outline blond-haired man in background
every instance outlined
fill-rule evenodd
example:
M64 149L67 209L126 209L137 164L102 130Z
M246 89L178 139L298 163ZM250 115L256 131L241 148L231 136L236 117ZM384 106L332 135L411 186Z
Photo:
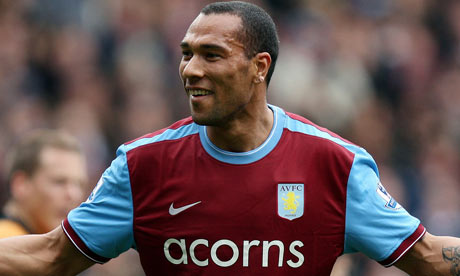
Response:
M32 233L39 234L48 232L56 227L66 216L69 211L80 203L84 195L84 188L87 182L87 175L85 159L77 140L66 132L55 130L37 130L25 136L12 148L7 156L5 173L10 193L9 199L1 212L3 216L0 220L0 238Z

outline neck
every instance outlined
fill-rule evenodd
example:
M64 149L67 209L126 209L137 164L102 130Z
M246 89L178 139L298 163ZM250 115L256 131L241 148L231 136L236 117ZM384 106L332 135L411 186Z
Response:
M233 120L224 126L207 126L207 134L212 143L221 149L234 152L246 152L254 149L260 146L268 137L273 126L274 118L273 111L265 104L256 112L252 112L251 114L237 120Z

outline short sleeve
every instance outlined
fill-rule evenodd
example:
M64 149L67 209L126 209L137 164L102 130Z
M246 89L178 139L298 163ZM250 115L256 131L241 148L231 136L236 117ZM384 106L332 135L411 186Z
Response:
M371 156L361 148L355 155L348 182L347 191L346 223L345 230L345 244L344 253L361 252L385 266L391 266L419 239L424 235L425 230L418 219L412 216L390 196L381 183L379 178L377 166Z
M133 235L133 208L130 182L124 146L121 146L117 151L117 156L110 166L103 174L87 201L83 203L69 213L67 219L63 221L62 226L67 235L78 249L89 258L96 262L102 263L117 256L132 247L135 247Z

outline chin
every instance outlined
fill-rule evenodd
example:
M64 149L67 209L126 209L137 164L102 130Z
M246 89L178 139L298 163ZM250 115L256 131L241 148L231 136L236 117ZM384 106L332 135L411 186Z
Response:
M199 125L208 126L215 126L219 125L219 122L216 120L211 119L213 118L209 118L197 116L192 114L192 118L195 123Z
M207 120L201 118L197 118L197 117L192 115L192 118L195 123L199 125L205 125L203 126L209 125L207 121Z

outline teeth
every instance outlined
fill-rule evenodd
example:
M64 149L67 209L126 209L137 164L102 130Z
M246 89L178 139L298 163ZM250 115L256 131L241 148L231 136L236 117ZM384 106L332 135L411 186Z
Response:
M211 92L206 90L200 89L189 89L188 92L190 96L203 96L211 94Z

